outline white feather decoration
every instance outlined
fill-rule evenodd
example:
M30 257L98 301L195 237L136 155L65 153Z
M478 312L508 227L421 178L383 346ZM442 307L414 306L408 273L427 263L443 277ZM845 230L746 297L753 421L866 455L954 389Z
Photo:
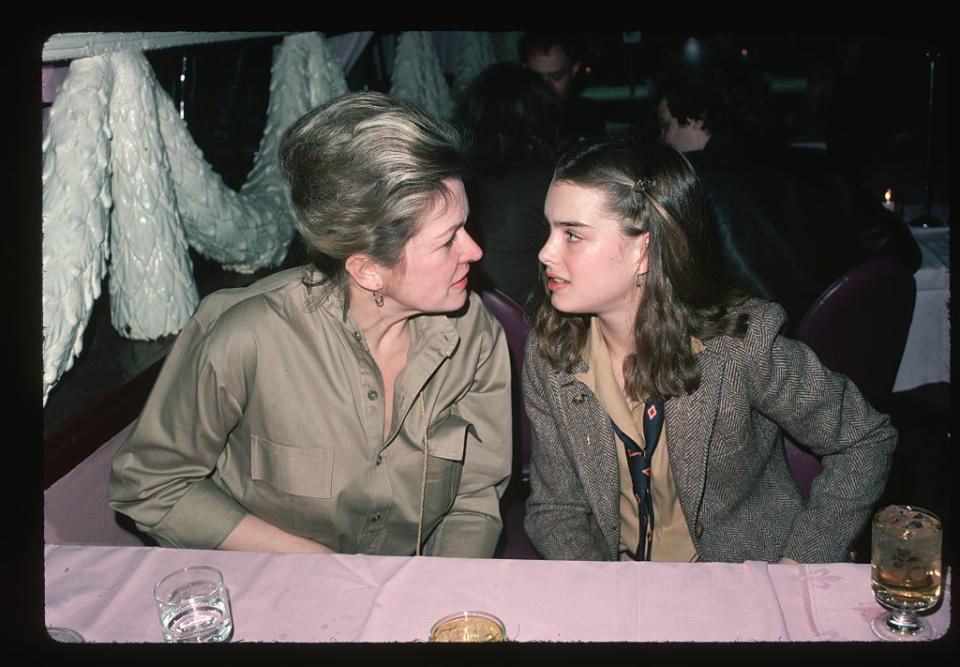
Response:
M108 121L108 100L113 87L113 74L104 57L93 57L73 62L51 109L48 132L43 144L42 256L43 398L44 405L50 390L82 350L83 333L107 271L109 214L112 203L109 184L110 132Z
M449 119L453 112L453 100L449 85L446 81L441 63L431 33L427 31L412 31L400 33L397 44L391 92L393 97L417 104L442 119Z
M196 307L197 296L187 244L232 271L248 272L282 263L294 234L285 185L276 163L276 148L285 129L308 110L348 91L341 65L319 33L306 33L285 37L274 62L265 130L252 170L239 193L230 189L208 164L140 51L124 51L74 60L51 109L43 161L43 401L82 349L82 336L107 269L109 253L112 326L124 337L148 340L180 331Z
M476 77L486 69L497 62L497 58L492 37L489 32L466 31L461 33L460 40L460 47L455 76L454 90L459 93L469 86Z
M113 133L111 189L115 203L111 218L110 308L113 326L124 337L140 340L150 340L180 331L199 303L186 239L177 208L177 197L170 173L168 149L175 154L185 148L175 144L167 146L160 131L158 104L172 103L156 82L148 62L141 52L126 51L108 55L116 79L110 103L110 124Z

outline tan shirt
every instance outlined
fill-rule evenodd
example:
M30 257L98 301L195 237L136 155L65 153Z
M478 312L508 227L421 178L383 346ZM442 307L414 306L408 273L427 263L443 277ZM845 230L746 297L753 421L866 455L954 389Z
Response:
M651 492L654 516L653 533L651 544L651 561L691 562L699 560L678 500L669 458L669 447L666 437L667 428L663 428L651 460ZM581 354L588 367L588 371L575 376L593 391L606 412L623 432L643 447L646 447L642 426L644 404L641 400L630 409L614 376L608 349L594 317L591 321L590 332ZM639 512L623 443L618 441L616 446L620 481L620 560L631 560L629 553L635 552L639 541ZM694 351L702 350L702 343L694 340Z
M395 380L393 406L384 406L381 375L352 316L344 315L342 298L335 289L322 298L303 284L301 268L273 274L247 288L218 291L205 299L171 350L136 427L115 456L110 481L110 504L167 547L215 548L248 512L294 534L315 540L340 553L414 554L421 501L425 425L428 450L423 525L425 555L491 556L501 530L499 499L508 482L511 462L510 362L504 333L476 295L471 295L468 308L457 316L420 316L410 320L410 346L406 365ZM383 434L385 408L393 411L390 433Z

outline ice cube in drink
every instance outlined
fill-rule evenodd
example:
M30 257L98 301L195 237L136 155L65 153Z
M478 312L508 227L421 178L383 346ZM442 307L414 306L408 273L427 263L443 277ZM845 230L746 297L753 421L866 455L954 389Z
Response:
M940 521L933 515L923 510L906 506L892 506L883 509L875 515L872 528L872 588L878 602L889 608L918 611L928 609L935 605L940 596L941 586L941 562L942 528Z

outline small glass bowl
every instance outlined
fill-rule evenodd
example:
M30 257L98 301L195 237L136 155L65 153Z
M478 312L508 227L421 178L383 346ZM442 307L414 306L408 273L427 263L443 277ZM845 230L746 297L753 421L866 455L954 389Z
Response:
M467 610L445 616L436 622L430 630L429 642L501 642L506 641L506 631L503 622L494 615L481 611Z
M48 626L46 630L51 639L57 642L66 643L85 643L84 638L79 633L72 629Z

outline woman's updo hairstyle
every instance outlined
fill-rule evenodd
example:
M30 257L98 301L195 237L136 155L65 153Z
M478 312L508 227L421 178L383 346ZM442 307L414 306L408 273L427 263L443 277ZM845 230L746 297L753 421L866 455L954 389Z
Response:
M290 186L291 206L296 225L312 262L330 284L345 285L345 260L354 253L362 253L384 266L394 266L400 260L404 244L418 231L418 220L438 195L447 195L444 179L462 178L466 164L464 148L460 134L451 124L435 118L417 106L377 92L348 93L305 114L285 132L278 150L279 165Z

